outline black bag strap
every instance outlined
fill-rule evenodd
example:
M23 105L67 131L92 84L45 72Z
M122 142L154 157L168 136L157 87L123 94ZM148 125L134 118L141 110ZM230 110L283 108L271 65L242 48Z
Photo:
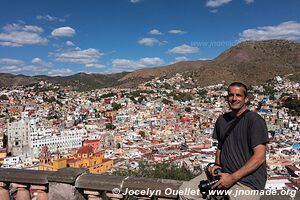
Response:
M231 125L226 131L223 138L219 144L218 145L218 149L220 149L221 150L223 145L228 137L231 133L232 131L241 119L249 112L251 112L248 109L246 110L233 121Z

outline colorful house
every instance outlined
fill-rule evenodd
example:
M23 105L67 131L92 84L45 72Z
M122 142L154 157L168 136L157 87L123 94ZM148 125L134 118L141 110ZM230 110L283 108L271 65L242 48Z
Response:
M61 158L60 152L58 150L55 154L55 158L51 159L51 155L49 150L47 146L43 147L39 158L41 163L39 164L38 169L41 170L56 171L59 169L67 167L80 168L88 168L90 173L99 174L104 173L113 167L113 160L108 159L104 159L104 154L97 152L95 153L94 149L92 146L86 145L88 146L83 146L79 149L78 149L77 153L69 158Z

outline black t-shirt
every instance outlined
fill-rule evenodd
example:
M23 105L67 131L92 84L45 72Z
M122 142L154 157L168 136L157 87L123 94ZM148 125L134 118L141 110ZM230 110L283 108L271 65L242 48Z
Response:
M253 154L253 148L258 145L267 143L269 141L266 123L261 116L254 112L250 111L244 115L236 125L227 138L222 147L220 159L221 165L224 171L228 173L233 173L242 167L250 158ZM260 190L264 189L267 177L266 167L266 163L264 163L256 170L238 181L254 189ZM236 118L232 117L230 113L227 113L222 115L217 119L214 130L213 134L213 138L218 140L219 144L221 142L227 129Z

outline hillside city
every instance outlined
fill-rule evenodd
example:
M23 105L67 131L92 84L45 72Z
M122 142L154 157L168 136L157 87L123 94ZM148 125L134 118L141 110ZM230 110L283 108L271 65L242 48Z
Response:
M78 92L69 87L56 85L49 82L41 81L37 84L12 88L1 88L0 93L0 162L1 168L19 168L55 171L65 167L88 168L91 173L100 174L104 173L111 174L118 171L137 170L142 161L151 164L168 162L184 168L192 173L197 174L210 162L214 162L217 143L212 137L215 122L218 116L225 112L229 111L226 100L227 92L227 85L223 82L205 87L198 87L192 78L177 74L170 78L157 78L142 84L138 85L136 89L128 88L107 88L94 90L86 92ZM249 109L255 111L265 119L268 129L270 141L267 145L267 156L268 178L266 188L275 189L281 189L285 188L298 190L300 186L300 139L299 135L300 121L300 84L289 80L285 77L277 76L262 85L253 85L249 87L250 95Z

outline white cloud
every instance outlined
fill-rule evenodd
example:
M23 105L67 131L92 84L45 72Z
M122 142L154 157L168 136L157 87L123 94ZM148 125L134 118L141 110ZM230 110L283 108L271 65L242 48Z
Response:
M46 74L47 72L48 70L49 72L49 68L46 68L42 66L32 65L25 65L27 66L23 66L22 70L22 74L28 74L35 75Z
M15 74L16 73L20 73L22 70L22 68L18 66L12 65L10 66L0 66L0 73L11 73Z
M33 60L32 58L32 63L34 64L38 64L42 63L42 59L38 58L34 58Z
M75 73L70 69L68 68L61 68L59 69L54 69L47 72L47 75L52 76L67 76Z
M66 41L66 45L69 46L74 47L76 45L74 43L70 41Z
M206 6L209 7L215 8L216 7L223 6L221 5L226 4L232 1L233 0L209 0L206 2Z
M127 68L132 69L142 68L143 66L136 61L131 60L127 59L114 59L112 62L112 66L115 67L121 68L121 67L125 69Z
M1 59L0 60L0 64L5 65L21 65L25 63L21 60L7 58L3 58Z
M56 17L53 17L49 15L40 15L36 16L36 19L41 20L51 21L55 21L56 19Z
M216 9L212 9L214 10L210 10L210 12L215 14L216 13L219 11Z
M76 50L65 52L54 53L50 53L50 56L54 57L56 61L73 63L80 64L85 64L98 63L98 61L101 55L103 55L103 53L100 53L97 49L89 48L90 49L80 50Z
M32 59L31 63L27 63L21 60L6 58L0 59L0 73L7 73L16 74L31 75L29 76L36 75L65 75L69 75L73 73L73 71L67 68L53 68L53 66L51 62L47 62L37 57Z
M37 26L32 25L28 25L14 24L7 24L7 25L3 27L3 30L7 32L23 31L25 32L42 33L43 31L43 29Z
M156 35L162 35L163 33L156 29L153 29L149 31L149 34Z
M254 2L254 0L245 0L246 4L249 4Z
M175 63L183 61L186 61L187 59L187 57L183 56L179 57L176 57L175 59Z
M159 43L159 40L158 40L154 38L143 38L137 41L137 42L142 45L148 46L152 46L157 43Z
M185 44L184 44L180 46L178 46L168 50L168 53L175 54L190 54L195 53L199 51L199 48L190 46Z
M22 45L17 43L11 42L2 42L0 41L0 45L2 46L15 47L21 47ZM1 40L1 33L0 35L0 40Z
M46 62L41 59L37 57L33 59L32 60L32 64L39 65L40 67L44 67L49 68L53 67L53 64L50 62Z
M110 72L114 72L114 73L118 72L127 71L132 71L143 68L150 67L155 67L164 65L165 63L161 58L155 57L151 57L153 58L145 57L147 58L142 58L138 60L120 59L115 59L112 61L112 65L113 67Z
M173 34L186 34L187 32L180 30L174 29L169 31L168 32L168 33Z
M241 33L239 33L240 41L251 40L261 40L278 39L282 39L295 40L300 39L300 23L298 23L294 21L287 21L289 22L284 22L276 26L270 26L258 27L253 29L249 29L245 30Z
M59 37L65 36L68 37L72 37L76 32L73 28L69 27L59 27L61 28L54 29L51 34L52 36Z
M142 0L130 0L131 3L137 3L141 1Z
M58 21L63 22L66 20L61 18L55 17L47 14L45 15L40 15L36 16L36 19L40 20L44 20L52 22L53 21Z
M204 61L209 60L213 60L210 58L199 58L198 60Z
M95 63L87 63L89 64L85 64L85 67L90 68L103 68L106 66L101 64Z
M159 46L164 45L168 43L168 41L160 41L159 44Z
M43 45L48 43L48 40L40 35L43 31L43 29L37 26L27 25L13 24L9 24L3 27L4 32L0 33L0 45L4 46L15 47L20 47L24 45Z
M1 66L0 64L0 72L5 73L19 74L30 75L34 75L43 74L48 71L48 68L43 67L39 66L29 65L22 61L23 62L19 62L19 64L16 63L15 65L11 64L12 65L7 65Z
M139 63L145 66L159 66L164 64L164 62L161 58L155 57L151 57L153 58L145 57L147 58L143 58L139 60Z

